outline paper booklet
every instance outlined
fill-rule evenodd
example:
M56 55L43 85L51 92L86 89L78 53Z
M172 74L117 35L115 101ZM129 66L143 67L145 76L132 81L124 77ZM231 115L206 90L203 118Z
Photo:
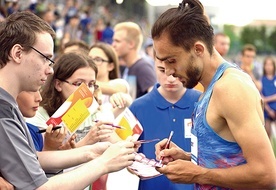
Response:
M87 118L91 115L96 112L99 106L92 93L89 89L85 83L82 83L68 98L58 109L50 118L46 123L48 124L46 125L53 124L53 126L60 125L67 128L70 134L70 135L74 133Z
M113 123L115 125L123 127L125 129L117 129L115 130L118 136L123 140L124 140L129 136L133 136L135 140L138 140L143 131L143 128L139 121L137 119L129 109L129 108L126 107L124 111L120 114L115 119Z
M115 120L113 124L119 126L123 127L125 129L116 129L116 132L120 138L124 140L129 136L133 136L134 140L138 141L139 138L143 131L143 128L141 124L138 120L128 108L126 108ZM131 166L127 167L128 171L136 175L142 180L153 178L162 175L154 168L157 167L163 167L163 164L159 164L156 160L147 158L142 154L136 153L135 160ZM160 140L161 139L151 139L147 140L140 140L139 143L148 143Z
M160 163L153 159L149 159L147 158L142 154L136 153L135 158L135 160L131 166L128 166L128 171L136 175L142 180L150 179L162 175L162 174L158 172L155 168L158 167L163 167L164 165Z

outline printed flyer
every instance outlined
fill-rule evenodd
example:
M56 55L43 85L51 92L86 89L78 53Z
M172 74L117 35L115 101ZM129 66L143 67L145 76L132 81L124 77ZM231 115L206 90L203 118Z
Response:
M92 93L89 89L85 83L82 83L68 98L59 108L50 118L46 123L47 123L47 125L51 124L55 126L60 125L67 128L70 134L73 134L79 127L91 114L95 113L99 106Z
M116 129L116 132L121 139L124 140L129 136L133 136L135 140L138 140L143 131L143 128L139 121L137 119L129 109L130 108L126 108L116 119L115 117L114 125L120 126L126 129L122 130L123 129Z

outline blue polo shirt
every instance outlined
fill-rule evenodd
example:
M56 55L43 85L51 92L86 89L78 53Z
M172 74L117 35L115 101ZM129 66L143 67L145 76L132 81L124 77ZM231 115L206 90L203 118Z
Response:
M171 140L187 152L191 152L191 141L190 137L191 125L191 121L192 113L194 109L194 105L198 100L201 92L193 89L188 89L180 100L174 104L171 103L164 99L157 89L161 84L156 84L151 92L137 99L131 104L130 109L140 122L142 125L144 130L139 139L144 139L146 140L158 138L161 139L168 138L170 131L174 131L174 134ZM146 180L141 180L139 184L139 190L165 189L174 190L184 190L193 189L193 185L181 184L177 184L173 183L169 180L163 175L158 177ZM147 158L154 159L156 158L155 153L155 142L143 144L138 151L146 155Z
M38 133L39 130L38 127L35 126L29 123L26 123L32 137L35 147L36 150L38 151L42 151L44 145L43 140L42 134Z

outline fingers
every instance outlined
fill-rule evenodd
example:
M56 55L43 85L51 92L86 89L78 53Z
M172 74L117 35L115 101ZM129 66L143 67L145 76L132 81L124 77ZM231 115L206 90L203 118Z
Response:
M105 160L107 168L108 168L109 172L121 170L122 169L133 164L135 157L134 144L133 142L125 141L120 141L116 143L111 145L101 156L102 159Z
M64 127L62 127L58 129L53 130L53 128L54 128L52 124L51 123L48 127L47 126L46 133L50 135L59 138L57 137L61 136L61 138L66 136L65 135L67 131L68 130Z
M163 149L165 146L167 142L167 139L164 139L160 141L161 142L156 143L155 147L155 151L156 157L159 161L160 157L160 153Z
M97 125L96 128L96 138L98 141L99 142L105 141L107 139L112 135L110 134L114 132L114 128L110 125L106 125L102 124L104 125Z
M125 101L124 93L119 92L114 94L110 97L110 102L113 106L113 108L124 108L126 104L126 99Z

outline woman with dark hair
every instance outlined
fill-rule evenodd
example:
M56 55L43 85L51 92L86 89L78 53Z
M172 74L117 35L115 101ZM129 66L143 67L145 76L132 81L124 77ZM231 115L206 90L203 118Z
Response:
M261 87L261 92L263 96L264 104L264 108L265 126L268 136L271 137L272 124L273 122L275 127L276 113L276 78L275 69L276 65L275 64L275 60L271 57L266 57L263 63L263 76L261 79L262 89Z
M40 105L35 117L27 119L27 123L28 122L32 124L41 128L47 128L46 122L72 93L84 82L92 92L93 94L98 87L96 84L96 79L98 71L97 67L91 58L83 54L71 53L61 55L58 59L56 63L53 67L54 71L53 75L49 77L46 83L41 92L42 98ZM110 141L109 138L114 131L111 126L105 125L101 122L95 123L96 117L96 113L90 117L81 125L76 133L77 135L77 140L76 147L85 146L83 145L93 144L99 141Z

